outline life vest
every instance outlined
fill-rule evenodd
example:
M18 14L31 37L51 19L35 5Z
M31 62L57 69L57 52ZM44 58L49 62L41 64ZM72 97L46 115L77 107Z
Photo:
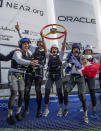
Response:
M20 64L15 61L17 60L12 59L11 62L11 68L19 69L24 70L26 69L26 66ZM26 56L26 53L24 51L20 50L19 50L22 54L22 58L26 60L30 60L31 58L29 51Z
M48 71L51 73L57 74L61 74L61 69L62 63L59 57L59 55L55 56L50 55L49 58L48 67Z

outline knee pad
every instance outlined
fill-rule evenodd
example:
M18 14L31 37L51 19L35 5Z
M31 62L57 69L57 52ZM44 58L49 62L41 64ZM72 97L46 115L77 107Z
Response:
M86 101L86 99L85 94L80 94L79 97L80 101Z
M24 91L19 91L19 98L22 99L24 98Z
M45 95L50 94L50 89L45 89Z
M41 92L37 92L36 94L37 98L37 101L41 101L42 97L42 96Z
M57 92L59 100L59 103L62 103L63 101L63 97L62 90L63 89L59 88L58 87Z
M45 104L48 104L49 100L50 89L45 89L45 99L44 97Z
M17 93L17 91L11 90L11 97L12 99L16 97Z
M91 89L90 92L90 94L95 94L95 90L93 89Z
M8 102L8 107L9 109L13 109L15 98L17 94L17 91L11 90L11 95Z
M62 89L61 88L57 88L57 92L58 94L62 94Z
M41 94L41 87L37 87L35 88L36 94Z
M30 94L30 90L25 90L24 95L25 96L29 96Z

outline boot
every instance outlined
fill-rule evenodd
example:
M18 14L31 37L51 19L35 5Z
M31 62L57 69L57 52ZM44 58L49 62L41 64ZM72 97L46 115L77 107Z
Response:
M58 113L57 116L61 116L59 117L63 116L63 111L62 104L60 104L60 108Z
M84 116L84 122L86 123L90 122L88 120L88 116Z
M67 116L68 112L68 109L64 109L63 116Z
M98 117L97 113L95 112L97 111L93 111L91 117L97 119Z
M38 111L37 112L36 117L39 118L42 116L41 108L36 110Z
M68 105L65 105L65 108L63 112L63 116L67 116L68 112Z
M7 123L11 125L15 124L16 122L13 117L14 116L9 116L7 119Z
M63 114L62 109L59 109L59 111L57 115L57 116L61 116L59 117L63 116Z
M89 122L88 118L87 111L84 111L84 122L87 123Z
M45 111L43 115L45 117L47 117L49 113L49 110L47 109L45 109Z
M17 115L16 113L16 117L17 121L21 121L22 120L22 116L19 112Z
M48 106L48 104L46 104L45 107L45 111L43 115L45 117L47 117L49 113Z
M28 112L28 110L24 110L21 116L22 116L23 119L27 114Z

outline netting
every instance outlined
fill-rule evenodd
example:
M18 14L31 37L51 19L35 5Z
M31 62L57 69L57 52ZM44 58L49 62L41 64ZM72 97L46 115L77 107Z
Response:
M14 129L15 131L19 129L19 131L22 130L42 130L77 130L77 131L85 129L92 130L98 129L98 131L100 131L101 123L101 108L100 98L99 100L100 95L98 93L97 95L97 111L98 117L97 119L91 118L92 109L90 100L90 96L88 94L87 97L88 111L89 123L87 124L83 122L83 112L80 112L81 103L80 102L77 96L73 95L74 96L69 96L69 112L67 116L65 117L57 117L57 113L58 113L59 106L58 102L57 97L53 97L50 99L49 108L50 112L48 116L46 117L36 118L36 110L37 108L36 103L36 99L34 98L30 100L29 111L29 112L25 118L20 122L17 122L17 120L15 125L8 125L8 123L6 121L7 116L8 112L8 108L7 106L8 100L0 100L0 129L2 130L6 130L6 131L10 129L10 131L11 131ZM44 102L43 100L42 103L42 114L44 111L44 106L45 108ZM14 114L15 116L17 101L15 103L14 110ZM22 111L24 107L25 106L23 106Z

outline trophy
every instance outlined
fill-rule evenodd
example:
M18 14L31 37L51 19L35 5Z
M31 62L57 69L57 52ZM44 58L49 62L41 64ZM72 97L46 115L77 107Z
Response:
M45 26L41 29L40 33L40 35L41 33L44 38L54 40L55 39L59 39L65 36L66 34L66 28L63 26L59 24L50 24ZM49 37L50 34L60 34L60 36L57 36L53 38L54 37ZM50 31L49 32L45 34L44 31L46 28L50 28ZM62 31L60 31L56 28L58 27L62 28Z

